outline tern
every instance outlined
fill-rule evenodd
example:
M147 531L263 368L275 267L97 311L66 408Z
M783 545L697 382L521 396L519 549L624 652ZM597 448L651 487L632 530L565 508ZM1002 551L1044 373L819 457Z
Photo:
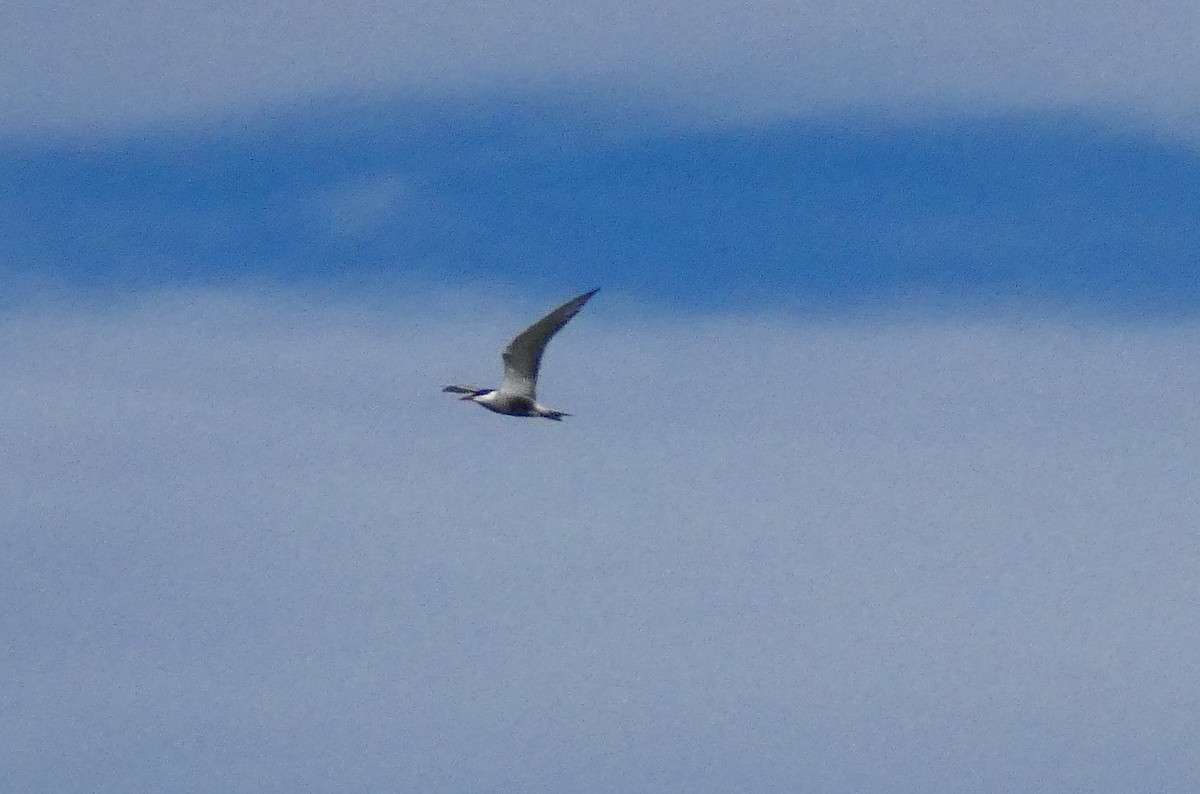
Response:
M575 316L599 289L595 289L576 297L553 310L513 338L502 352L504 368L501 386L497 389L483 389L462 385L445 386L443 392L462 394L461 401L471 401L497 413L520 417L539 417L559 421L570 414L548 408L537 402L535 391L542 355L550 339L570 320Z

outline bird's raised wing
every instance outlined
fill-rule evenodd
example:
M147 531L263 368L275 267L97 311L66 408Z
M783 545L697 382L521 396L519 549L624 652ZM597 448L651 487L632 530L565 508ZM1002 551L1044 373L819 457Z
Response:
M569 320L573 318L598 290L592 290L571 300L552 311L516 336L503 351L504 372L500 392L535 400L535 388L543 352L548 342Z

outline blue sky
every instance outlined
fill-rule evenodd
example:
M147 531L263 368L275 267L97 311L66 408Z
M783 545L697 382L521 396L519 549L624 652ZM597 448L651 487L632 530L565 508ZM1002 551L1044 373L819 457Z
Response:
M12 791L1191 791L1200 773L1199 548L1200 350L1198 266L1200 72L1193 3L897 3L622 3L405 6L225 3L167 10L136 2L8 3L1 12L0 125L0 372L0 631L12 640L0 658L0 763ZM596 285L602 290L550 347L538 396L575 416L560 424L501 418L439 393L446 382L494 383L502 343L549 307Z
M291 115L256 128L136 139L100 148L59 146L10 150L3 169L12 208L5 221L13 265L77 285L115 289L260 277L283 285L307 279L332 287L376 279L561 284L566 291L591 282L680 308L890 309L922 302L943 310L1007 304L1132 316L1190 313L1200 300L1195 218L1200 208L1200 161L1186 143L1118 132L1070 114L901 125L882 121L867 129L831 119L774 122L741 130L665 131L546 103L355 103Z

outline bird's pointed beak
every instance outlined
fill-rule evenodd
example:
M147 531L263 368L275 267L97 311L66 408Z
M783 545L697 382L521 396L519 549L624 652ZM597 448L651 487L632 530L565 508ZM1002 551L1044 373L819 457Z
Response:
M458 397L459 401L470 401L474 399L474 395L467 395L459 398Z

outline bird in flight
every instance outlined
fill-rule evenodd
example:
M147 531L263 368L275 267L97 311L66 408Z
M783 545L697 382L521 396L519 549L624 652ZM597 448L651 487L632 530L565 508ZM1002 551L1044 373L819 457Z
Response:
M519 417L540 417L558 421L569 414L548 408L537 402L535 391L542 355L550 339L570 320L574 317L599 289L582 294L555 309L517 335L504 349L502 355L504 367L502 382L498 389L483 389L462 385L446 386L442 391L466 395L458 399L476 403L494 412Z

